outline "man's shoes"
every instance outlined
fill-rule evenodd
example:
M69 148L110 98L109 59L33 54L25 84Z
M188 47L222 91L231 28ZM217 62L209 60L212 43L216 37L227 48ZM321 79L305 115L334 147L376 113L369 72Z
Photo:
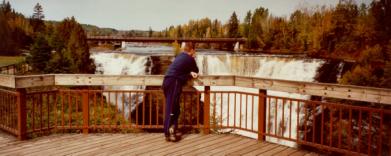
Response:
M178 137L178 133L176 131L178 130L176 130L174 125L173 125L169 127L169 133L170 134L166 135L165 136L166 141L171 142L175 142L181 139L177 139L181 137Z

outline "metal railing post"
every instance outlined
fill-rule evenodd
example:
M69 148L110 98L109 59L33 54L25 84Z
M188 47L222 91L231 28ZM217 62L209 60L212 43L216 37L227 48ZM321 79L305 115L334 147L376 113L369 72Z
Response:
M27 125L26 120L27 120L26 105L26 89L22 88L23 89L17 89L17 103L18 121L17 125L18 127L18 139L21 140L25 140L26 138Z
M82 94L82 105L83 121L83 134L88 134L89 132L89 95L88 91L83 91Z
M210 116L210 86L205 86L204 93L204 107L203 105L204 113L204 134L209 134L210 132L210 118L209 120Z
M261 90L260 88L259 93L259 98L258 115L258 140L261 141L265 141L266 126L266 99L267 91L265 90Z

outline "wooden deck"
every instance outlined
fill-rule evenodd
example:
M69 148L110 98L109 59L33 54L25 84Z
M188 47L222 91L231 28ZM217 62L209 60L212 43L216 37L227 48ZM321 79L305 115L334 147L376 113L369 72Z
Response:
M0 132L0 155L35 155L39 156L44 155L252 155L277 155L281 156L285 155L302 156L319 155L314 153L298 150L279 145L268 143L259 143L257 140L230 134L226 134L216 135L212 134L208 135L194 134L185 135L181 141L175 143L166 141L161 133L145 133L123 134L91 134L87 135L79 134L55 134L24 141L18 141L13 137Z

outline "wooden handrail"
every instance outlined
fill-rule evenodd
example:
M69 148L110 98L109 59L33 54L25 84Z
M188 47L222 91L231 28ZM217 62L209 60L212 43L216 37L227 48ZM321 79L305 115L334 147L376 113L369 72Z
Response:
M391 104L391 89L378 88L336 84L320 83L283 80L241 76L227 75L211 75L207 76L202 76L194 81L194 86L235 86L277 91L301 94L343 99L370 102L386 104ZM0 75L0 86L11 88L25 88L47 86L122 86L126 85L130 86L134 85L151 86L161 86L163 79L163 75L105 75L83 74L48 74L46 75L34 75L24 76L4 75Z

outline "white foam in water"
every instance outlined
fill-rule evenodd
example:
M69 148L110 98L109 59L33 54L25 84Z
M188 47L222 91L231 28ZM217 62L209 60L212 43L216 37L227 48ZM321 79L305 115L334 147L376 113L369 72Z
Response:
M288 57L266 56L246 56L224 55L197 55L197 63L200 68L200 73L206 75L236 75L256 77L302 81L312 82L316 73L317 68L325 61L314 59L308 59ZM214 95L211 95L211 105L213 108L216 98L216 114L222 114L223 118L223 125L235 126L245 128L258 129L258 123L257 114L251 114L252 110L257 111L258 109L258 97L254 97L254 105L246 105L246 98L242 96L242 113L239 112L240 102L239 96L236 100L236 114L242 114L242 121L240 121L240 117L236 116L236 118L233 117L234 107L234 97L232 93L229 98L229 100L227 95L223 95L223 99L221 99L221 95L217 95L214 99ZM278 113L277 118L277 133L286 137L289 137L289 130L281 131L279 127L282 123L282 100L278 100L280 101L270 100L271 112L275 111L276 102L277 104ZM221 87L211 86L211 90L220 91L242 91L252 93L258 93L258 89L237 87ZM267 94L272 96L285 97L299 99L308 99L310 96L297 94L273 91L268 91ZM296 138L297 133L295 128L297 125L297 115L292 115L291 124L288 116L284 116L284 127L291 125L292 129L291 134L291 138ZM293 142L270 137L266 137L267 142L268 141L293 147L297 145ZM274 113L270 113L270 117L271 125L267 129L271 130L271 132L275 132L275 120ZM257 139L257 134L239 130L237 130L236 133ZM292 102L292 114L297 114L297 102ZM290 108L288 103L284 103L284 114L289 114ZM252 97L248 97L247 102L251 103L253 99ZM246 123L245 113L247 107L247 126ZM203 90L203 87L195 87L200 90ZM299 119L303 118L303 114L300 114ZM221 109L220 107L221 100L223 104ZM230 115L228 118L227 114L228 110ZM241 122L241 125L237 124Z
M105 75L145 75L150 73L146 73L146 66L147 60L149 56L143 56L131 54L111 53L93 53L91 56L95 61L97 68L97 72ZM125 109L122 108L122 104L117 106L121 112L123 109L127 118L129 114L129 95L124 93L124 98L122 96L122 94L117 94L117 97L110 93L110 103L113 104L118 103L122 103L122 98L124 101L124 105ZM145 86L105 86L104 89L107 90L141 90L145 89ZM136 97L139 98L138 101L142 101L143 96L139 96L133 93L130 98L134 102ZM136 105L135 103L132 103L131 111L135 109ZM108 100L108 93L104 93L104 97L105 95Z

